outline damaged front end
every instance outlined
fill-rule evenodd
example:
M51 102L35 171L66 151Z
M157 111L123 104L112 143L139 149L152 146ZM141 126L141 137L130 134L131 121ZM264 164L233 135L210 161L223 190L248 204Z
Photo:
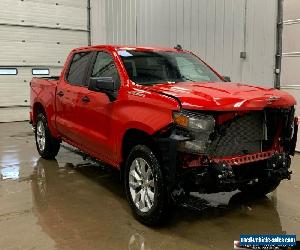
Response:
M279 182L283 179L290 179L291 173L289 169L291 163L290 156L295 154L298 125L298 119L294 117L295 111L292 107L288 109L267 109L260 111L222 112L201 113L196 111L183 111L174 113L174 124L156 136L161 153L162 163L169 189L175 196L194 191L208 193L234 190L246 185L254 185L259 182L271 179Z

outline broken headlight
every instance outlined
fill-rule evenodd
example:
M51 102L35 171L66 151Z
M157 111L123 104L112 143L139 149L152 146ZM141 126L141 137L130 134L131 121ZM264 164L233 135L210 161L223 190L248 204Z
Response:
M185 128L193 134L194 140L190 140L184 141L179 143L179 148L178 146L179 151L190 153L201 154L205 153L207 148L210 143L210 135L214 130L215 124L215 120L213 116L209 115L198 114L181 112L174 112L173 115L174 123L181 127Z
M187 129L198 132L204 131L213 131L215 124L215 120L213 116L209 115L182 113L184 112L174 112L173 115L174 122L178 125Z

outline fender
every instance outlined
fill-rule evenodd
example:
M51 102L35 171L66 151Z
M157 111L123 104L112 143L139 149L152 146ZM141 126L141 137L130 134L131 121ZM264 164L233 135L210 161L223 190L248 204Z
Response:
M181 110L182 106L180 99L172 95L168 94L165 93L160 91L151 90L149 91L153 92L169 97L175 99L177 101L180 108Z
M135 129L145 133L151 136L162 129L166 127L173 122L172 114L173 110L180 110L180 102L175 97L153 91L144 92L136 89L134 90L144 96L136 95L126 94L126 98L122 97L127 101L121 101L115 108L116 113L115 114L116 120L119 120L118 124L114 124L112 131L119 131L117 134L113 135L115 144L116 161L121 164L122 160L122 144L125 133L131 129Z

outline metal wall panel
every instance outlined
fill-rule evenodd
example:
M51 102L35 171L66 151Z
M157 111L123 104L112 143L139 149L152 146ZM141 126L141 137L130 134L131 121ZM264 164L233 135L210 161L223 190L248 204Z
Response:
M84 0L46 0L48 1L42 0L25 0L28 1L38 3L43 3L47 2L49 4L64 6L70 6L84 8L86 9L87 8L87 4L88 2Z
M300 36L300 22L298 23L296 23L284 26L283 35L283 53L298 52L300 52L300 42L299 44ZM299 12L299 16L300 18L300 14ZM299 11L300 13L300 8Z
M92 1L91 2L91 36L93 40L93 43L102 44L108 43L107 42L107 34L106 15L106 0L102 0L94 1L96 0Z
M283 0L284 4L283 13L283 20L292 20L299 19L300 17L299 13L300 11L300 1L298 0Z
M18 75L1 75L0 78L1 79L0 84L0 108L4 106L27 106L30 102L29 98L30 90L29 84L31 80L34 76L32 74L32 67L18 67ZM61 71L61 67L48 67L50 71L50 75L59 75Z
M300 88L300 81L298 75L300 64L300 48L299 44L300 34L300 5L299 1L291 0L285 0L283 7L283 46L282 63L281 76L281 87L291 87Z
M17 65L44 65L48 66L52 65L57 66L62 66L66 57L72 48L87 45L87 36L86 32L78 31L62 30L41 28L27 27L16 26L18 27L4 26L0 26L0 39L1 49L0 66Z
M23 1L1 0L0 17L0 24L21 25L33 25L50 27L55 28L61 28L78 29L87 30L87 9L81 6L71 5L65 5L59 4L59 0L57 3L45 1Z
M0 68L7 67L12 67L18 70L18 75L0 75L0 105L1 111L0 120L1 122L6 109L11 111L13 106L29 106L29 83L32 77L32 68L38 68L45 67L50 69L50 75L58 75L70 50L75 47L86 46L88 43L88 0L23 0L19 1L11 0L2 0L0 12L0 49L1 53L0 62ZM18 117L28 117L28 115L19 116L9 115L5 121L23 119ZM18 115L21 112L13 112Z
M287 86L294 87L292 86L297 86L299 89L300 87L299 71L300 65L300 56L283 56L282 60L281 79L281 88L283 88Z
M281 72L281 89L285 90L292 94L297 100L296 113L297 116L300 116L299 104L300 102L300 82L299 78L300 58L300 48L299 44L300 34L300 0L284 0L283 3L283 39L282 37L283 45L282 65ZM300 149L300 133L298 133L298 141L296 149L299 151Z
M163 46L172 47L177 44L181 44L185 48L193 51L217 69L222 74L231 76L233 81L247 82L270 87L274 87L274 80L276 32L277 0L155 0L92 0L92 40L93 44L102 43L136 45ZM247 59L240 59L240 51L247 51Z

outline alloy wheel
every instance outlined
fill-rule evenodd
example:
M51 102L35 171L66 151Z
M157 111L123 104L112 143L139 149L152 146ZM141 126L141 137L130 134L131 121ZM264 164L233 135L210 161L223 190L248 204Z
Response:
M143 212L148 212L152 208L154 204L155 194L155 181L152 169L145 159L141 158L136 158L132 163L130 167L129 176L129 186L131 197L137 209Z
M38 121L36 129L37 129L36 134L37 143L40 151L44 151L45 147L46 139L45 127L42 121Z

